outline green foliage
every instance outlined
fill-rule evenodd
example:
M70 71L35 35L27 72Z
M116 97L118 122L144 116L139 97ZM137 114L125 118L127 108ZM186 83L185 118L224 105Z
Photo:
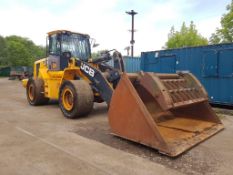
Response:
M210 44L216 44L221 43L221 36L220 38L221 34L218 32L220 31L216 31L216 33L213 33L210 38L209 41ZM217 30L219 30L218 28Z
M208 40L200 35L197 30L195 24L191 21L190 25L188 28L185 23L185 22L183 23L181 28L180 31L175 31L175 30L174 26L172 26L169 34L168 35L168 40L166 43L166 48L178 48L182 47L195 46L206 45L208 44Z
M210 43L213 44L222 43L226 43L233 42L233 0L232 0L230 4L226 6L227 13L222 15L221 22L221 28L219 29L217 28L215 33L213 33L209 40Z
M6 59L5 61L6 55L6 43L4 37L0 36L0 65L6 65Z
M107 50L106 48L106 50L102 50L95 52L93 52L91 57L92 57L93 60L99 58L101 55L103 53L109 50Z
M18 36L12 35L14 36L2 37L0 35L0 66L32 66L34 61L38 58L41 58L45 56L45 48L40 46L36 46L31 40Z
M91 54L91 58L94 59L98 58L100 54L98 53L100 52L94 52Z

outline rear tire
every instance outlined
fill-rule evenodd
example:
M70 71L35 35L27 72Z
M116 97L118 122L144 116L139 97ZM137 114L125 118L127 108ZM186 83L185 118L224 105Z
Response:
M61 86L60 88L59 99L59 106L64 116L71 119L77 118L89 114L93 108L94 98L93 92L90 86L86 81L82 80L74 80L70 81L64 81Z
M44 97L44 84L43 80L39 79L33 80L35 79L29 79L29 81L28 81L26 89L27 99L29 103L29 104L34 106L47 104L49 100L49 98Z

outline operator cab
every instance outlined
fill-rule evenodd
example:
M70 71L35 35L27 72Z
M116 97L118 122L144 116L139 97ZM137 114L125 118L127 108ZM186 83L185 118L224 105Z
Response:
M72 32L64 30L56 30L58 31L53 31L48 33L47 42L47 51L48 59L47 63L48 65L48 69L56 71L63 70L67 67L71 57L82 60L83 61L88 61L88 60L91 56L91 52L89 39L90 39L89 35Z

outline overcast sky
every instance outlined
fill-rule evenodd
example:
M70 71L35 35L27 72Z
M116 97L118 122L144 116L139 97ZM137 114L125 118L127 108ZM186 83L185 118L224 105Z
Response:
M171 26L174 25L175 29L179 29L184 20L188 25L192 20L196 25L198 30L204 37L209 38L216 28L220 26L220 19L225 10L226 6L232 0L0 0L0 35L6 36L11 35L18 35L29 38L39 45L45 45L45 38L48 31L59 29L65 29L88 34L92 37L96 39L99 44L98 50L105 49L117 49L125 54L124 47L129 46L130 36L129 30L131 27L131 17L124 12L134 9L139 14L135 16L135 27L137 31L135 34L135 49L136 55L140 55L141 51L157 50L162 48L165 44Z

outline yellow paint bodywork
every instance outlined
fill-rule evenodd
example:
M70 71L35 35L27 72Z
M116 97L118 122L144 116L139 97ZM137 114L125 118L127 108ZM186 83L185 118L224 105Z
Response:
M44 93L45 97L49 97L48 98L57 100L59 97L59 91L61 84L64 80L73 80L76 74L79 75L81 74L79 67L75 67L74 60L70 63L68 67L62 71L54 71L48 70L47 63L47 59L43 59L35 63L34 72L34 79L39 78L44 80ZM39 69L39 71L37 71L37 64L40 64Z
M23 79L22 82L23 87L26 88L28 81L28 79Z
M88 82L90 82L88 78L84 76L80 70L80 67L75 66L75 58L72 58L67 68L66 68L62 71L57 71L49 70L47 64L47 58L46 58L38 60L34 64L33 79L42 79L44 82L44 96L50 99L53 99L58 100L59 96L59 90L61 85L64 80L75 80L73 79L77 76L80 77ZM22 82L23 86L26 87L28 82L28 79L23 79ZM97 68L98 68L98 65L93 64L89 64L91 65ZM100 94L95 94L95 96L98 96Z
M66 87L62 93L61 92L62 102L64 107L67 111L71 111L74 105L74 97L73 93L70 89Z

